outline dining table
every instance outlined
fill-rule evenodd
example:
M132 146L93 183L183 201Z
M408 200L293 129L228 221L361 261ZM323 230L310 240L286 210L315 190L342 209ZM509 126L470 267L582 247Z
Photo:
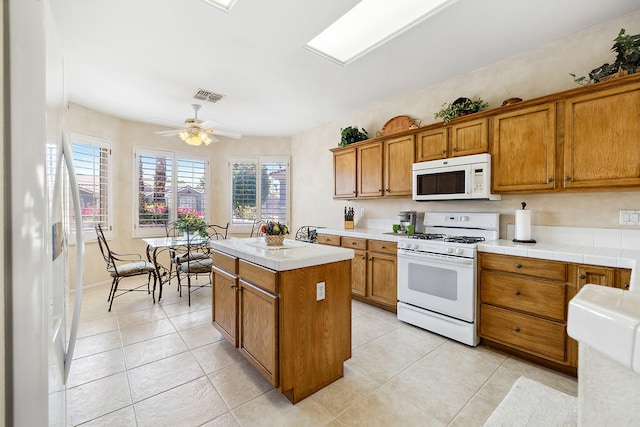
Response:
M141 239L147 244L146 252L148 260L155 266L159 284L159 293L158 302L162 297L163 285L170 282L173 276L170 268L168 268L160 262L161 253L168 253L170 258L172 253L186 251L189 246L200 246L205 244L209 241L208 237L204 237L199 235L191 235L187 236L163 237L145 238Z

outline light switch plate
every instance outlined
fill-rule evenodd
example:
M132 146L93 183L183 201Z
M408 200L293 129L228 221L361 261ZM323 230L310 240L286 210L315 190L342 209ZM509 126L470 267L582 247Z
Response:
M316 300L319 301L324 300L325 298L325 282L318 282L316 285Z
M620 219L619 223L622 225L640 225L640 210L620 210Z

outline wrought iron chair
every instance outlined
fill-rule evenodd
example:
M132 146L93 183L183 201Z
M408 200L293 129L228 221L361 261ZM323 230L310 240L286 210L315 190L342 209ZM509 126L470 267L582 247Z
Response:
M250 237L258 237L263 235L264 234L261 230L262 225L266 224L265 223L264 221L255 219L253 223L251 231Z
M210 253L209 239L200 244L187 244L185 248L187 251L175 256L176 270L178 282L178 291L181 298L182 294L182 285L181 274L186 275L187 281L188 301L189 307L191 302L191 293L198 289L205 287L211 287L211 276L213 264ZM200 274L209 274L209 280L206 284L194 286L193 289L191 280L194 275L196 276ZM195 238L199 238L197 235Z
M212 224L207 226L207 232L210 240L216 240L227 239L228 235L229 223L228 221L225 226L218 225Z
M140 254L120 254L115 252L110 249L101 227L98 223L95 227L97 235L99 247L104 259L109 273L113 280L107 301L110 302L108 311L111 311L113 300L117 297L130 292L139 291L145 291L144 284L132 288L122 289L118 288L120 280L124 278L133 277L148 274L148 279L146 285L146 290L148 294L152 294L153 301L155 304L155 290L157 282L157 278L155 266L150 262L143 260ZM152 275L154 280L153 291L150 287L150 282ZM117 294L118 290L121 293Z

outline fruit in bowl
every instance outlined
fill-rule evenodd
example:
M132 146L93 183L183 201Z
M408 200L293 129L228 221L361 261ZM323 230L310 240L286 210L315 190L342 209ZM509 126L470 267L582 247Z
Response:
M290 234L287 226L278 222L269 221L267 224L262 225L261 230L264 234L269 235L281 235Z

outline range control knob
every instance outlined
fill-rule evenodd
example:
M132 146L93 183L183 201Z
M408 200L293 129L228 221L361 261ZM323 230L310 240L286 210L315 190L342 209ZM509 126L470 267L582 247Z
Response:
M455 253L459 255L463 253L463 249L461 248L456 248L455 251Z
M447 247L446 250L446 252L451 254L452 253L454 252L454 248L450 247Z

